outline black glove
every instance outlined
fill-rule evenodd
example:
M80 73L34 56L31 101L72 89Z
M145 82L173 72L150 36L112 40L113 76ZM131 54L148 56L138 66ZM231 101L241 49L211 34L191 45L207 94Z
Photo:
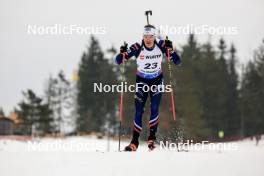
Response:
M123 44L120 48L120 53L124 53L127 52L128 48L127 46L129 45L125 42L124 41L124 46Z
M171 42L170 40L166 39L165 42L165 47L168 51L169 48L169 50L173 50L172 40Z

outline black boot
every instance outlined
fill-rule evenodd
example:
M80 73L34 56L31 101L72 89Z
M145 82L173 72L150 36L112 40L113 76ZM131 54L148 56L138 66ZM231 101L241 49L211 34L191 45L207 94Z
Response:
M138 147L139 143L138 141L133 141L133 139L129 145L125 147L125 151L136 151Z
M155 144L156 140L156 136L155 133L156 135L158 125L157 125L150 127L150 134L147 141L147 144L150 151L154 150L156 148Z
M138 132L134 130L133 133L133 137L129 145L125 147L125 151L136 151L139 145L139 133Z
M154 136L149 136L148 139L147 143L148 145L149 150L151 151L155 149L156 148L155 144L156 140L156 137Z

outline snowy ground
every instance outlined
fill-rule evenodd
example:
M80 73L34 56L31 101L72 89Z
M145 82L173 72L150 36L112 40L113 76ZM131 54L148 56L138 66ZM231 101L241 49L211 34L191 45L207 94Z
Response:
M156 176L171 175L175 176L192 175L211 175L222 176L226 175L249 176L264 176L264 140L260 141L259 145L255 147L255 141L248 140L232 143L233 148L207 149L193 149L188 152L178 152L175 150L165 150L158 147L157 151L149 152L145 145L141 145L138 152L129 153L125 152L117 152L118 143L115 141L110 141L110 152L106 151L107 142L106 139L98 139L90 137L68 137L70 138L58 139L47 138L43 139L36 139L33 141L19 141L3 139L0 140L0 176L46 176L50 175L61 176L99 176L103 175L110 176L124 176L147 175ZM121 148L122 148L128 143L124 141Z

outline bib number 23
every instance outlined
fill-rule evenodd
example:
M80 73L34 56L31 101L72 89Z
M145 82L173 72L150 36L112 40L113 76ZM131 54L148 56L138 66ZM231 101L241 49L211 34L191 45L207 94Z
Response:
M144 69L153 69L157 68L158 64L159 63L155 62L153 63L146 63Z

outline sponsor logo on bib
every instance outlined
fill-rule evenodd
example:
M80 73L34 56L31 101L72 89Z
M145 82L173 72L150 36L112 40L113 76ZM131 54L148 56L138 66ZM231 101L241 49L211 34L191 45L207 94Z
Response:
M146 56L146 59L156 59L162 56L160 55L162 54L159 54L155 55L150 55Z

